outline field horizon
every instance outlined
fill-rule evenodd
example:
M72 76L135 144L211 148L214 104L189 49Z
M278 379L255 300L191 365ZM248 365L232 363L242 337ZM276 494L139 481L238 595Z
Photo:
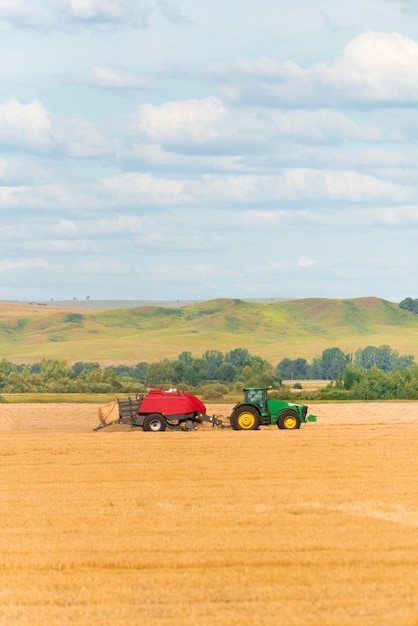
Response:
M73 302L60 305L53 303L39 303L0 302L0 349L2 357L16 363L34 363L44 358L65 359L70 363L78 361L98 361L102 366L124 363L153 362L166 358L176 358L182 351L189 351L195 356L201 356L205 350L219 350L224 353L238 347L248 349L251 354L261 356L275 365L285 357L311 359L327 348L338 347L350 353L370 345L389 345L401 354L411 354L418 359L418 316L400 308L398 304L374 296L349 299L311 298L292 300L276 299L266 302L222 298L174 306L154 306L99 308L94 301Z

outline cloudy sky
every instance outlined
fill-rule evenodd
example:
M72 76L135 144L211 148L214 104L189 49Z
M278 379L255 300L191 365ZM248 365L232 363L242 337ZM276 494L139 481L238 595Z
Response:
M218 297L344 297L377 296L398 302L407 296L418 296L418 0L292 0L33 0L0 0L0 300L117 299L208 299Z

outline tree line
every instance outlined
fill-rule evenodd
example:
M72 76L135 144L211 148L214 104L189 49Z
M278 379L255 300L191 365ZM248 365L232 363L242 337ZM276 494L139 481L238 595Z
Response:
M358 350L354 353L345 353L338 347L325 349L320 357L316 357L309 363L305 358L291 359L286 357L280 361L276 368L276 375L284 380L336 380L344 374L345 369L349 365L369 371L375 367L386 372L393 371L397 368L407 369L414 365L415 361L412 355L400 355L398 351L394 350L388 345L382 345L378 347L370 346Z
M237 348L224 354L217 350L207 350L199 357L194 357L191 352L184 351L175 359L166 359L153 363L140 362L134 365L115 365L103 367L97 362L77 362L71 365L65 360L46 359L34 364L14 364L4 358L0 362L0 392L7 393L113 393L117 394L142 392L149 387L173 387L190 390L206 400L219 400L229 393L239 392L244 386L272 386L284 399L291 397L310 399L359 399L418 398L418 368L412 355L402 356L387 345L377 347L369 346L354 353L346 353L337 347L327 349L310 362L302 358L295 359L285 358L275 367L260 356L251 355L247 349ZM282 380L321 379L331 381L327 386L313 392L295 391L283 386Z
M332 382L317 394L318 399L341 400L418 400L418 365L407 369L399 368L389 372L375 367L368 371L349 365L342 376L337 380Z
M227 392L229 385L238 381L243 384L255 386L279 386L281 382L270 363L261 357L252 355L245 349L237 348L225 354L216 350L208 350L199 358L193 357L192 352L182 352L177 359L166 359L153 363L140 362L133 366L123 365L103 367L97 362L77 362L70 366L66 360L44 359L40 363L16 365L5 359L0 361L0 393L50 392L65 393L83 393L134 392L141 391L147 387L172 386L191 388L204 384L217 384L218 394L222 391Z

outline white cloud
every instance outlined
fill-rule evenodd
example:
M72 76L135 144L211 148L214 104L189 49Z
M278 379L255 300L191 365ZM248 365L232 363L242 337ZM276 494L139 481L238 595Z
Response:
M30 0L0 0L0 21L9 22L11 25L23 28L37 28L43 25L47 19L47 15L45 9L40 2L36 3Z
M108 276L125 276L129 273L126 264L113 258L104 256L93 260L83 259L76 264L75 271L84 276L101 276L99 277Z
M312 210L244 210L240 212L239 224L238 227L248 229L280 229L284 227L295 226L302 224L313 225L322 223L329 218L320 214ZM236 217L232 217L234 221L237 222Z
M53 117L54 126L53 131L53 137L56 148L73 157L88 157L108 155L112 153L113 149L111 142L107 140L96 126L77 115L72 115L65 118Z
M292 262L288 260L281 260L279 261L273 261L268 264L268 268L269 268L275 272L282 273L288 273L294 266Z
M300 267L311 267L315 265L316 265L316 260L315 260L311 258L301 257L303 258L298 259L297 264Z
M191 204L193 199L191 195L186 192L187 180L180 179L160 178L148 174L130 173L132 172L100 179L96 187L97 193L105 204L117 205L142 206L145 204L159 206L171 206L180 203Z
M189 173L205 171L227 171L244 172L249 170L250 166L244 162L244 155L217 155L213 156L202 154L186 154L178 152L170 152L168 147L166 151L162 146L158 144L141 141L141 143L134 143L133 145L117 148L117 154L120 159L138 159L145 162L151 166L170 166L170 169L175 170L188 171Z
M162 15L170 22L177 25L181 25L189 23L188 18L183 14L175 3L167 0L49 0L53 7L56 8L71 19L87 22L122 24L128 25L137 28L147 26L149 18L153 12L158 12Z
M0 208L4 211L8 209L21 209L24 211L36 209L39 210L54 211L66 209L70 210L72 209L81 210L87 206L92 210L99 209L103 206L100 201L100 199L95 197L95 191L93 187L86 190L81 184L76 187L70 184L66 185L58 184L50 184L34 186L27 185L15 186L0 186Z
M363 126L356 123L343 114L327 110L308 111L304 110L286 110L262 109L254 107L242 109L232 107L218 98L210 97L204 99L166 102L161 105L141 105L134 116L133 129L147 140L161 144L168 150L172 149L177 152L187 152L199 146L202 152L209 153L215 151L220 154L230 151L245 151L264 150L279 139L297 139L303 143L337 143L346 140L377 141L380 137L380 132L377 127Z
M292 62L263 58L256 60L240 59L234 62L209 66L208 73L225 84L223 92L225 97L236 102L242 101L275 104L279 106L350 106L365 102L372 104L416 103L418 99L418 83L416 79L416 70L418 59L418 41L399 33L386 33L369 31L360 34L347 44L342 55L331 64L319 63L305 69Z
M19 250L40 251L48 251L48 254L66 254L70 253L83 254L103 254L106 250L106 245L99 242L93 238L89 240L72 239L70 240L56 239L38 239L25 242L19 246Z
M91 68L86 82L91 85L99 88L108 89L132 89L145 90L151 88L152 84L151 80L147 77L125 70L117 70L107 67L101 67L98 66Z
M413 195L413 189L401 186L353 171L330 171L305 168L294 169L290 168L282 171L276 175L266 175L222 176L208 176L198 183L190 183L187 187L187 191L194 191L193 196L201 198L210 198L213 203L227 202L248 203L262 203L286 201L298 202L303 201L333 202L331 201L362 203L380 200L386 202L393 201L402 202Z
M20 248L31 250L42 250L47 249L51 252L65 253L70 252L77 252L106 253L108 249L108 240L117 237L124 247L133 250L189 250L200 251L218 249L222 242L220 237L216 234L209 238L203 233L194 233L190 227L190 223L179 226L177 215L165 214L164 220L148 215L143 216L121 215L114 217L103 218L78 221L60 220L54 223L42 226L33 241L23 243Z
M9 146L14 146L34 149L41 151L48 150L52 145L52 125L49 113L37 99L27 104L22 104L14 98L0 104L0 141Z
M418 224L418 205L402 205L388 207L380 206L376 206L365 209L360 212L354 212L353 217L359 225L374 225L383 226L388 228L397 227L408 227L415 228Z
M403 269L408 268L412 269L415 264L415 260L411 259L408 255L402 254L400 255L388 255L382 256L364 257L364 261L366 262L369 267L374 267L378 268L382 270L388 269L399 268Z
M185 179L159 178L137 173L128 173L99 180L98 193L106 203L128 205L139 205L150 204L158 206L217 206L225 203L241 205L256 203L261 204L286 201L298 202L306 200L328 202L366 203L378 200L386 202L395 201L401 202L407 200L413 193L412 189L353 171L329 171L299 168L284 170L276 175L222 175L207 175L194 179Z
M50 268L49 263L45 259L41 258L26 258L17 260L11 259L7 259L0 261L0 274L8 273L13 272L20 270L42 269L45 270Z
M0 184L12 185L16 185L24 183L29 184L45 183L48 178L48 174L44 168L34 159L22 158L18 159L14 158L0 156Z
M103 136L98 128L77 115L61 117L51 115L39 100L35 100L24 104L15 99L0 103L0 142L10 149L18 149L25 152L38 153L43 154L53 152L57 150L74 157L85 157L108 154L112 151L111 145Z
M196 284L200 282L206 284L216 280L222 279L235 280L242 277L242 273L234 270L219 268L211 264L166 265L166 264L152 266L150 270L150 275L151 279L160 280L167 282L174 281L179 284L186 283Z
M127 235L134 236L144 231L145 225L145 219L141 216L119 215L115 217L100 218L85 220L81 222L75 220L61 219L54 223L46 227L47 233L62 240L64 238L99 237L120 236Z
M205 175L191 179L183 176L178 178L156 176L132 172L98 179L90 184L76 185L53 184L36 186L0 186L0 203L3 209L23 207L27 209L83 209L86 205L93 211L125 207L130 207L148 212L156 207L165 208L179 207L210 208L229 206L239 208L254 204L262 207L274 205L277 209L284 204L303 204L307 202L325 205L364 204L378 202L383 204L403 203L412 200L415 192L413 188L386 181L353 171L319 170L306 168L290 169L281 170L277 175Z
M388 228L416 228L418 224L418 205L408 205L388 206L378 205L372 206L364 206L350 210L331 211L323 210L244 210L240 212L237 229L269 231L307 227L311 230L315 228L315 232L319 232L325 227L344 229L348 232L354 228L363 230L369 228L379 227ZM231 227L235 216L231 217L231 224L227 219L225 222L226 226ZM309 257L300 259L301 264L309 261Z
M175 4L166 0L0 0L0 20L19 28L32 28L42 30L70 30L79 26L100 27L113 27L122 26L132 28L146 28L152 14L157 13L165 17L167 21L177 26L189 23L188 19Z
M167 0L156 0L156 7L161 13L169 22L180 26L192 24L190 18L181 11L177 4L171 1Z
M222 121L226 118L227 111L222 101L216 98L212 97L200 100L191 100L184 102L166 102L160 106L150 105L142 105L137 112L136 126L140 133L149 139L160 142L169 141L177 141L198 143L205 142L218 137L220 132L224 125Z
M133 3L132 0L56 0L56 2L51 2L52 6L56 5L59 10L71 17L75 19L86 20L99 20L119 21L129 19L135 17L147 15L147 6L145 2L139 2Z
M72 220L61 218L58 222L47 226L47 233L53 236L62 238L69 237L76 237L81 225Z

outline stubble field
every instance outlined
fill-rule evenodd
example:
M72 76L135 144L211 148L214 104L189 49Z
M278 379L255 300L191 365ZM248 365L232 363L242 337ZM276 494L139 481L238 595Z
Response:
M0 405L0 625L159 626L342 626L418 626L418 403L370 403L366 404L318 404L310 407L319 420L292 433L269 428L254 432L223 431L206 427L194 433L181 432L147 433L119 425L93 433L98 407L90 404ZM208 406L208 412L227 415L231 406Z

